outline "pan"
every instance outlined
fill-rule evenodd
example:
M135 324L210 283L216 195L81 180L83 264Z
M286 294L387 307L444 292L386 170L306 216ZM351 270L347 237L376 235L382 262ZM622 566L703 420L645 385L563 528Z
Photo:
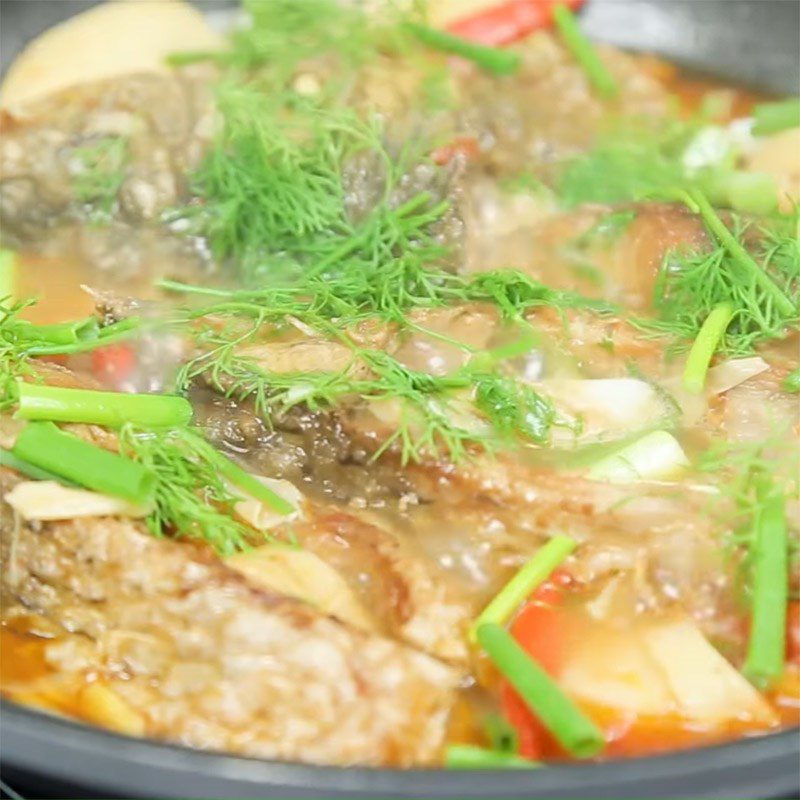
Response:
M658 797L683 798L786 798L800 796L800 732L791 731L663 756L587 765L552 766L538 771L477 771L403 770L319 767L296 763L274 762L203 752L121 736L1 701L0 706L0 763L3 779L26 797L251 798L588 798ZM795 93L800 83L800 3L795 0L591 0L581 19L590 37L631 50L657 53L696 71L725 78L771 93ZM2 0L0 7L0 55L4 69L28 40L48 27L94 4L85 0ZM210 14L224 15L232 4L213 0L198 4Z

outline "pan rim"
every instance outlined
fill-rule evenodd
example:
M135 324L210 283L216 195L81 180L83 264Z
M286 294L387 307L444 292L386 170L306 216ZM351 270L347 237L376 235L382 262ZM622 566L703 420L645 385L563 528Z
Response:
M272 760L191 749L178 744L130 737L72 720L51 715L2 699L0 703L0 750L3 766L102 791L136 791L142 796L180 797L264 796L263 791L279 789L291 795L325 792L326 796L459 797L531 797L531 791L550 797L610 796L664 796L648 789L662 786L673 797L754 797L753 790L757 785L759 797L776 796L800 789L800 771L791 767L800 764L800 727L715 745L652 756L588 764L553 765L539 771L447 771L437 768L340 767Z

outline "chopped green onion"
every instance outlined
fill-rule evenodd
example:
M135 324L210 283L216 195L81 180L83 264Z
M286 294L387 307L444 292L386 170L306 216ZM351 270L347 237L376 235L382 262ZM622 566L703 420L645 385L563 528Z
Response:
M754 540L752 547L753 569L752 620L747 653L742 670L744 675L760 689L768 688L783 671L785 651L785 635L788 588L788 544L785 499L781 493L774 490L767 481L763 479L757 487L757 496L761 506L756 513Z
M0 247L0 301L7 305L11 305L14 301L17 288L17 261L16 254L12 251ZM0 309L0 319L4 314Z
M757 264L747 251L721 220L702 191L696 190L690 190L686 194L687 205L701 215L705 223L720 243L729 253L733 261L754 281L759 284L762 289L771 296L777 308L784 314L788 316L795 314L797 310L792 302L761 267Z
M2 466L13 469L35 480L50 481L55 481L68 486L76 486L76 484L46 470L40 468L14 455L11 451L0 448L0 466Z
M417 23L406 23L407 29L418 39L423 43L435 49L461 56L498 75L508 75L514 73L521 64L521 56L517 53L476 43L455 35Z
M551 539L522 567L485 608L477 618L470 631L470 636L474 639L480 626L490 622L502 625L507 621L518 607L553 571L576 548L576 542L567 536L556 536Z
M733 171L730 175L726 176L721 187L731 208L740 212L758 215L767 215L773 213L778 207L778 187L773 176L766 173L757 172Z
M791 98L781 101L758 104L753 109L754 124L752 132L756 135L767 135L800 126L800 98Z
M790 393L796 393L800 392L800 368L796 368L784 378L781 384L783 390Z
M220 473L238 487L256 499L265 503L276 512L285 515L293 514L297 510L292 504L262 483L256 478L217 450L213 450L213 454L209 451L209 458Z
M182 427L190 423L192 415L192 406L184 397L149 394L134 394L65 388L27 382L17 380L18 409L14 417L29 420L45 420L95 424L118 428L127 422L151 428Z
M180 67L213 60L222 61L226 60L227 54L223 52L211 51L182 51L167 54L165 58L165 63L169 66L176 67Z
M706 377L711 360L719 345L734 314L733 307L727 303L722 303L717 306L709 313L693 343L687 359L683 375L683 387L692 394L701 394L704 388Z
M593 480L621 483L633 482L641 480L665 480L676 477L690 463L678 441L669 432L658 430L646 435L595 462L589 469L588 476Z
M142 326L142 320L138 317L129 317L104 327L86 325L86 327L78 329L79 334L76 340L67 340L66 336L58 326L32 326L35 330L22 330L22 336L31 338L32 344L26 351L28 355L34 356L68 354L73 354L90 351L103 346L128 338ZM57 341L42 338L49 328L57 328L54 332ZM77 323L63 323L64 327ZM63 336L62 341L57 340Z
M477 769L518 768L527 769L540 767L541 763L512 754L488 749L473 745L458 744L448 746L445 756L445 766L450 769Z
M504 628L494 623L487 623L480 626L477 631L478 641L502 675L511 683L528 707L564 748L577 758L588 758L596 755L603 749L605 742L602 731L581 711L539 664L535 662Z
M600 58L595 48L579 28L576 18L566 6L559 4L553 8L553 18L565 44L584 71L589 81L594 88L603 98L611 99L619 95L619 88L615 79Z
M99 329L98 321L93 317L89 317L81 319L46 325L38 325L25 320L17 320L13 331L14 337L17 341L39 342L49 345L70 345L84 340L97 338Z
M519 749L519 737L516 729L503 714L494 712L483 717L482 724L484 731L493 751L509 754L517 754Z
M61 430L51 422L31 422L22 429L12 450L14 456L39 468L98 492L126 499L138 505L145 505L153 501L155 477L139 464L84 441L76 436Z

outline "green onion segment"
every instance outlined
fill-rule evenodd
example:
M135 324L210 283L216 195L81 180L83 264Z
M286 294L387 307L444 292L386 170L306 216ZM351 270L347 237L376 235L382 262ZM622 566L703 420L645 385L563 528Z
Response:
M477 634L478 642L500 672L516 690L529 709L534 713L564 748L577 758L590 758L600 753L605 743L603 733L573 702L547 673L516 641L504 628L494 623L486 623L478 627Z
M146 505L154 500L155 476L138 463L86 442L76 436L61 430L51 422L31 422L21 431L11 452L13 456L38 468L100 493L122 498L139 505Z
M558 4L553 9L553 18L565 44L584 71L590 83L600 96L606 99L615 98L619 93L619 88L615 79L600 58L595 48L579 28L576 18L568 8L562 4Z
M499 75L506 75L513 74L519 67L521 63L521 57L518 53L475 43L461 37L417 23L407 22L406 27L418 40L432 48L457 55L472 61L487 70Z
M520 604L525 601L528 597L576 547L576 542L567 536L555 536L546 543L514 576L500 591L475 620L470 632L471 638L476 639L478 627L486 623L506 624Z
M8 450L0 448L0 466L10 468L15 470L34 480L55 481L68 486L77 486L74 482L67 480L56 474L40 468L18 457Z
M800 126L800 98L790 98L784 100L758 104L753 108L754 123L753 130L754 135L766 135L780 132L784 130Z
M683 387L692 394L701 394L704 388L706 377L711 360L725 334L726 330L734 315L734 308L728 303L722 303L715 307L706 318L692 346L688 355L683 375Z
M17 287L17 271L18 271L16 254L12 251L4 248L0 248L0 302L7 306L13 303L16 295ZM0 318L2 318L2 312L0 312Z
M784 667L788 581L788 541L785 508L785 499L781 493L774 490L765 478L756 488L760 506L756 513L754 539L751 552L753 577L751 629L746 658L742 670L743 674L760 689L766 689L780 676Z
M190 423L193 411L189 401L180 396L148 394L136 394L66 388L22 381L17 381L18 408L15 415L19 419L95 424L118 428L127 423L150 428L182 427Z
M507 768L528 769L540 767L540 763L517 755L466 744L453 744L447 747L445 758L445 766L450 769L488 769Z

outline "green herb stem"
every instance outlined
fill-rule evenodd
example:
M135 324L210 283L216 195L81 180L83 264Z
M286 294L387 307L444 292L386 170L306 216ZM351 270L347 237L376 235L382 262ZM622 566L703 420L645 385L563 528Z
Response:
M784 391L791 393L796 393L800 392L800 366L787 375L782 381L781 386Z
M564 748L577 758L590 758L600 753L605 743L603 733L571 700L541 666L532 659L505 629L494 623L487 623L480 626L477 631L478 641L502 675L511 683L528 707Z
M785 635L788 591L788 540L784 496L763 478L757 486L757 495L760 505L756 513L754 539L751 552L753 563L752 623L746 658L742 670L746 677L760 689L767 689L783 672L785 651Z
M457 55L472 61L485 69L498 75L509 75L517 71L521 64L521 56L517 53L476 43L455 35L417 23L408 22L405 27L421 42L432 48Z
M562 4L558 4L553 9L553 17L556 25L567 47L583 69L589 81L596 91L605 99L612 99L619 95L619 87L615 79L599 56L595 48L579 28L576 18L568 8Z
M477 618L470 631L471 637L475 638L479 627L485 623L505 624L510 618L518 607L564 560L576 548L576 542L571 538L559 535L552 538L522 567L485 608Z
M18 457L8 450L0 448L0 466L6 467L17 471L35 480L54 481L70 486L77 486L74 482L67 480L56 474L40 468Z
M128 500L138 505L146 505L153 500L155 477L138 463L84 441L76 436L61 430L51 422L31 422L22 429L12 450L14 456L35 466L92 490Z
M13 305L17 290L17 278L18 266L16 253L10 250L4 248L0 248L0 300L5 305ZM0 318L4 313L0 308Z
M214 454L210 459L219 472L238 488L243 490L256 499L263 502L279 514L286 515L294 513L297 509L289 502L262 483L255 477L218 451L214 450Z
M445 758L445 766L449 769L500 769L507 768L530 769L540 767L540 763L517 755L466 744L453 744L447 747Z
M709 366L712 358L724 336L725 332L733 317L734 313L733 307L727 303L723 303L714 308L704 322L692 346L688 355L683 375L683 387L692 394L699 394L703 391Z
M753 110L754 123L753 130L754 135L767 135L800 126L800 98L791 98L786 100L757 104Z
M792 302L772 280L768 274L757 264L747 251L721 220L703 192L696 190L691 190L687 193L690 200L695 203L705 223L720 243L728 252L735 263L739 266L746 276L754 280L764 291L770 295L777 308L784 314L788 316L795 314L797 310Z
M190 424L193 412L190 402L182 397L167 395L122 393L57 387L17 380L18 409L15 416L21 419L94 424L117 428L128 422L150 428L179 427Z

